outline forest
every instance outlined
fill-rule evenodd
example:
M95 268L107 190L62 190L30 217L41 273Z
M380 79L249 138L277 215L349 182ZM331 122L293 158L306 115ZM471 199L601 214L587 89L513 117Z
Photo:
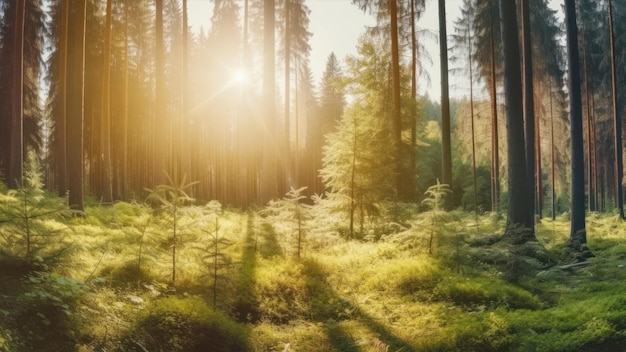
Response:
M345 59L329 51L322 77L316 81L311 62L310 6L315 0L0 0L0 352L367 351L626 351L626 228L624 224L624 117L626 110L626 0L324 0L348 3L376 21L365 29ZM199 29L189 24L192 3L211 4L210 20ZM431 8L438 16L439 31L424 31L419 22ZM430 74L441 78L438 97L420 94ZM431 58L425 46L436 39L440 55ZM451 79L462 82L462 95L452 94ZM451 7L460 7L459 17L445 18ZM433 59L440 62L440 72L428 71Z

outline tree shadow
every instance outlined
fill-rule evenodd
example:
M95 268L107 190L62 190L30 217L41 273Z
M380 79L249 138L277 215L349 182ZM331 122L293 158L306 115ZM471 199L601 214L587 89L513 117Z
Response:
M360 351L359 344L349 332L341 326L340 322L347 320L356 320L370 330L378 338L364 342L373 347L395 351L412 352L417 351L409 342L396 335L377 318L363 311L360 306L336 293L328 282L326 269L314 259L308 258L302 261L308 294L311 299L311 312L312 320L323 323L327 335L333 347L339 351Z
M263 258L268 258L276 256L283 256L284 254L283 250L279 243L278 236L274 228L271 224L265 222L261 224L260 229L256 229L259 233L254 233L252 238L254 247Z
M256 245L257 231L255 224L256 213L250 211L248 214L245 241L242 252L241 259L241 270L238 279L237 288L234 300L233 307L236 319L241 323L254 322L258 321L259 317L258 306L258 299L255 288L256 284L257 256L257 249Z

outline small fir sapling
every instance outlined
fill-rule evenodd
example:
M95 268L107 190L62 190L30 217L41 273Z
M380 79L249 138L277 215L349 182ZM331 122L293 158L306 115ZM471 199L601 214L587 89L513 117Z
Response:
M448 184L441 184L438 179L436 184L429 187L425 193L426 197L421 203L429 209L420 216L420 227L428 229L429 233L428 240L428 253L433 255L433 249L435 237L441 235L445 232L447 224L457 220L455 217L448 212L444 210L445 198L451 191Z
M269 215L268 218L278 230L288 237L288 241L293 241L294 253L297 258L301 257L305 240L306 228L306 222L310 217L310 206L301 203L301 200L307 198L301 193L308 187L304 187L297 189L292 188L282 199L270 202L270 206L266 208L264 212Z
M67 228L61 224L52 220L57 217L69 214L69 209L62 198L45 196L42 172L38 159L34 151L30 150L27 155L27 159L24 164L23 180L17 190L10 190L4 195L0 195L0 223L5 223L0 229L0 239L3 243L2 247L10 251L7 255L33 259L38 256L49 256L49 259L56 257L67 249L70 245L63 245L61 235Z
M222 206L218 201L212 200L206 205L207 215L207 228L201 230L208 236L205 247L198 248L202 253L201 261L209 270L208 276L210 276L213 282L212 290L213 306L215 308L217 303L218 283L218 279L223 276L222 271L229 268L231 264L231 258L223 251L234 243L233 241L227 238L224 234L220 234L220 227L219 220L222 213Z
M156 209L160 211L160 218L164 219L163 226L171 231L167 241L171 251L172 273L172 285L175 286L176 278L177 249L183 244L180 220L184 206L192 204L195 200L187 192L190 188L199 182L193 182L187 183L185 175L180 182L174 180L166 173L165 173L168 184L158 185L155 190L146 189L149 194L147 200L156 206Z

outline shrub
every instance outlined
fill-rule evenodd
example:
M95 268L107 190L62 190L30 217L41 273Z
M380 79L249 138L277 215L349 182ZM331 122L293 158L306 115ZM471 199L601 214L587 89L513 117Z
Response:
M132 335L123 340L124 351L134 350L141 351L140 345L144 350L166 352L243 351L248 350L247 331L243 326L236 323L224 314L210 308L202 299L191 297L193 298L167 298L155 301L140 318L135 327Z

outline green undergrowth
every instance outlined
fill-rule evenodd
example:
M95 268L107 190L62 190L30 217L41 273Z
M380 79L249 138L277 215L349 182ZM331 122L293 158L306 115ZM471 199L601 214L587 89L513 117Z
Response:
M424 217L414 211L399 212L385 224L379 219L369 237L349 241L328 224L341 223L342 218L328 212L328 220L320 219L321 210L313 210L302 224L300 237L288 226L277 226L277 218L258 213L227 210L213 211L199 204L178 209L176 247L176 282L172 282L173 262L171 228L158 210L141 204L119 202L108 206L89 205L85 217L54 218L66 226L63 242L71 244L62 257L40 263L26 276L1 278L0 293L0 351L353 351L589 351L612 350L626 341L626 235L622 221L613 214L589 214L588 243L595 256L589 260L591 265L563 270L569 228L567 218L543 219L537 226L537 239L558 264L525 273L515 283L505 280L502 267L491 264L481 252L494 252L490 244L503 226L503 218L488 214L475 221L474 214L455 213L445 228L422 227ZM300 257L294 249L294 238L302 239Z

